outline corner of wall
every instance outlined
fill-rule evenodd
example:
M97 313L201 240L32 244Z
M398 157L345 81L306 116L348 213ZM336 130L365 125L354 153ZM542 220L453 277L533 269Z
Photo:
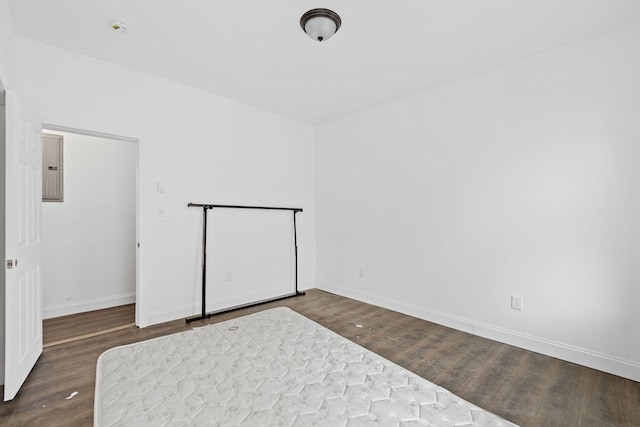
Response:
M10 8L7 1L0 1L0 90L13 87L15 71L13 67L15 63L14 59L15 53L15 47L13 31L13 26Z

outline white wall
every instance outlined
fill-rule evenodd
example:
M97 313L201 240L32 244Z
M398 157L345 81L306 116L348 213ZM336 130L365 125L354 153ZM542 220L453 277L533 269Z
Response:
M15 73L14 63L15 61L14 52L13 25L9 6L7 1L0 1L0 80L4 86L4 89L13 89Z
M317 186L318 284L322 288L512 344L640 380L640 119L640 30L635 26L592 40L588 40L502 66L489 73L435 89L339 120L317 130ZM524 311L510 309L511 294L523 296Z
M43 318L49 318L120 305L135 302L136 244L135 223L137 143L64 132L45 130L49 134L63 135L64 140L64 202L45 202L42 206L42 259L43 287Z
M16 37L17 77L18 92L46 124L139 138L139 251L137 323L142 326L187 316L199 312L201 275L200 254L202 214L199 209L187 208L188 202L302 207L299 221L300 289L313 287L315 275L315 133L312 127L201 91L69 52ZM167 185L165 194L156 192L159 180ZM258 259L252 267L259 271L263 266ZM157 213L160 206L167 216L160 218Z

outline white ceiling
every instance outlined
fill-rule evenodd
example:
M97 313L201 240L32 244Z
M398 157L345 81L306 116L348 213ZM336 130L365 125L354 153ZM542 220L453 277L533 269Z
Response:
M9 0L16 35L156 75L243 102L308 123L318 124L407 95L490 69L498 65L588 36L640 21L640 0L428 0L358 1L154 0ZM300 30L299 19L304 12L315 7L331 8L342 17L343 26L332 39L322 43L311 40ZM128 33L118 33L109 27L114 18L129 25Z

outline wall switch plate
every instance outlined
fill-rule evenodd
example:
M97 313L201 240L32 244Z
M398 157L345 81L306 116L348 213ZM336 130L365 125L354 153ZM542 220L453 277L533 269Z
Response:
M161 218L167 217L166 216L166 211L164 207L158 207L157 210L157 216Z
M166 191L166 183L163 181L158 181L156 185L157 194L158 193L165 193Z
M522 311L523 307L523 299L521 296L513 295L511 297L511 308L515 310Z

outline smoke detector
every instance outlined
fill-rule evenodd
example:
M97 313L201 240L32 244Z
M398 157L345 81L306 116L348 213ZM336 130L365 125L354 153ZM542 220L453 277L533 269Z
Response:
M117 32L121 32L122 33L127 32L128 28L127 24L121 21L115 20L111 22L111 28Z

